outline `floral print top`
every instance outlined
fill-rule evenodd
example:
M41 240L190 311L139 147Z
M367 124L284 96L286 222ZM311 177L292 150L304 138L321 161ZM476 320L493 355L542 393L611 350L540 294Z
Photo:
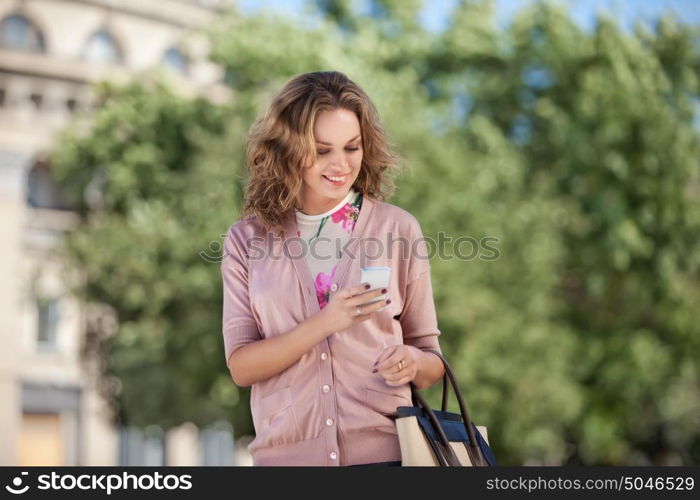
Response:
M306 245L306 258L311 274L314 279L316 294L321 309L328 304L330 290L338 263L342 255L342 249L350 238L359 215L362 202L362 194L352 188L340 203L325 213L316 215L306 215L296 209L297 236L303 239Z

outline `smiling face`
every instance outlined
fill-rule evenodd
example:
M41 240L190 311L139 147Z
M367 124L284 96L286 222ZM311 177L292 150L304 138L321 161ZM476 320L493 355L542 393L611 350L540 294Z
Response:
M341 202L348 193L359 173L363 156L360 123L355 113L346 109L336 109L318 112L314 126L314 134L317 155L314 163L303 169L302 175L303 183L301 195L302 203L301 211L308 215L322 214Z

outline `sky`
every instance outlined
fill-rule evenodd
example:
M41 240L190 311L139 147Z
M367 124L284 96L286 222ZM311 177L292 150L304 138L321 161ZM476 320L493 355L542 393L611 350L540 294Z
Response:
M683 22L700 26L700 0L554 0L558 3L567 5L572 18L583 28L590 29L594 26L596 12L603 11L609 13L627 29L631 29L636 18L651 24L665 12L670 12ZM237 3L244 13L253 13L262 9L269 10L291 17L303 17L305 8L308 8L309 0L238 0ZM451 9L459 0L425 0L422 15L423 25L431 31L438 32L446 27ZM536 0L495 0L497 7L497 24L502 25L508 24L515 13ZM366 9L367 0L357 0L358 9Z

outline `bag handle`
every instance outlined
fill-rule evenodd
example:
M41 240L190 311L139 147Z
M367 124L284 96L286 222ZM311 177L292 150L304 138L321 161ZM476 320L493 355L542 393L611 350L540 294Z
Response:
M436 454L436 458L441 466L460 466L462 465L453 450L438 420L433 411L414 387L411 383L412 393L416 402L415 404L423 409L432 425L438 435L439 442L434 444L426 434L426 438ZM440 445L436 449L435 445Z
M444 366L443 386L442 411L447 411L448 393L448 379L456 396L460 410L461 415L468 434L469 443L466 447L471 461L474 466L487 466L488 464L478 444L474 430L473 424L469 416L466 404L456 381L456 378L448 362L440 352L432 349L421 349L425 352L430 352L436 355L442 362ZM411 383L412 394L416 400L424 410L435 427L441 440L447 441L446 437L433 412L418 393L418 389ZM452 451L451 446L448 444L449 451Z

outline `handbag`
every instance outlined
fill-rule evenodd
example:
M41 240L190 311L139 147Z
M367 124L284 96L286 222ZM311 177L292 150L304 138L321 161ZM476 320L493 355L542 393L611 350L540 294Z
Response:
M465 403L451 368L441 352L424 348L424 352L432 352L442 360L445 370L441 411L431 409L414 385L410 384L414 406L405 406L397 407L397 416L395 420L399 441L403 466L497 466L495 457L489 445L486 426L475 426L469 417ZM460 409L460 414L447 412L448 394L448 379L455 393Z

